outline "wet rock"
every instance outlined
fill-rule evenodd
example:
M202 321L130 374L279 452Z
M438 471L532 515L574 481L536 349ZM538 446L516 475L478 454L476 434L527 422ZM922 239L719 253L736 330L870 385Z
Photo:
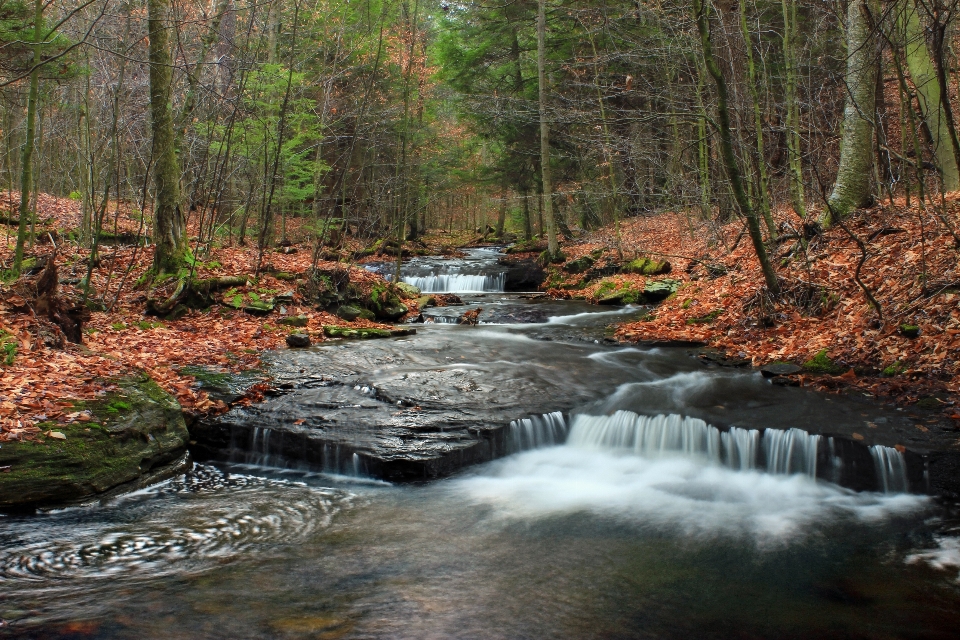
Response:
M715 349L702 349L697 355L702 360L723 367L731 367L735 368L749 366L752 362L746 359L728 356L725 352Z
M381 308L380 313L376 315L381 318L392 321L398 320L409 312L409 308L403 304L397 304L399 305Z
M774 378L780 376L790 376L802 372L803 368L797 365L791 363L775 362L761 367L760 371L763 376L769 378Z
M286 344L291 348L305 348L311 346L311 340L308 334L295 333L287 336L286 339Z
M437 300L435 296L431 295L423 295L418 300L418 307L422 309L437 306Z
M365 328L359 328L341 327L332 325L328 325L323 327L325 335L332 338L355 339L361 340L386 338L412 335L416 335L416 329L411 328L395 329Z
M280 319L279 324L284 326L297 327L306 327L309 321L308 317L304 315L299 315L295 316L291 316Z
M505 306L494 309L488 316L484 318L484 323L495 324L521 324L544 323L548 322L548 316L543 310L527 305L517 305L515 306Z
M772 384L779 386L800 386L800 382L798 378L793 376L775 376L769 379Z
M174 474L187 463L185 448L189 437L181 409L176 400L145 375L117 380L119 389L96 401L75 403L74 410L90 418L47 430L62 435L49 437L43 442L4 442L0 450L0 467L10 467L5 473L0 473L0 508L22 508L67 503L99 495L121 487L136 488L139 482Z
M546 274L542 266L532 259L499 258L498 263L506 268L504 282L504 291L531 291L536 290L542 285L546 278Z
M446 306L457 306L465 304L460 297L455 294L439 294L435 296L437 301L442 302Z

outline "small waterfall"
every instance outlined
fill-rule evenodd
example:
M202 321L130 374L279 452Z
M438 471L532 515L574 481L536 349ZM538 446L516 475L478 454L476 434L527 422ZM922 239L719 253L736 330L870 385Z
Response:
M249 464L262 465L269 465L270 461L270 438L272 433L271 429L258 427L253 430L251 438L251 444L244 461Z
M721 462L721 435L719 430L698 419L675 415L641 416L628 411L618 411L610 416L577 415L572 424L568 441L568 445L584 448L625 449L640 455L660 455L667 452L679 452L691 455L703 455L715 462Z
M505 282L505 273L490 275L475 275L451 274L420 276L403 276L403 281L418 288L424 293L440 293L503 292Z
M902 453L895 448L878 445L870 446L870 452L873 459L879 487L886 493L909 492L909 483L907 473L906 460Z
M669 453L677 453L701 457L736 470L756 469L760 466L759 453L763 450L766 470L770 473L781 474L801 473L816 478L818 449L821 438L798 429L782 430L768 429L763 432L733 427L725 433L701 420L677 415L642 416L628 411L618 411L609 416L577 415L572 422L567 444L576 447L626 450L642 456L657 456Z
M756 430L749 430L736 427L731 427L729 431L721 433L721 442L724 452L724 463L730 468L742 470L754 469L757 465L757 455L760 444L760 433Z
M508 453L515 453L526 450L542 447L562 444L567 436L567 424L561 412L555 412L512 421L509 426L506 448Z
M821 437L796 428L792 428L786 431L774 429L766 429L763 435L763 445L765 456L766 468L769 473L779 474L802 473L812 477L816 477L817 462L817 451Z

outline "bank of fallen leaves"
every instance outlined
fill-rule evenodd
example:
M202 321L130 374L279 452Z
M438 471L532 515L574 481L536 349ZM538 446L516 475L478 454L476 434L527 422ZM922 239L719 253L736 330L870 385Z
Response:
M628 253L668 259L674 267L669 277L683 280L680 290L641 321L620 325L615 334L622 341L686 341L706 343L759 366L781 360L801 364L824 350L847 375L811 379L806 382L828 387L854 384L872 393L892 395L905 404L927 396L939 398L941 408L948 409L960 388L960 279L955 239L933 213L905 207L903 200L855 213L845 224L849 231L864 242L868 253L861 270L861 280L881 304L883 323L854 278L862 253L853 238L839 226L811 238L805 250L798 240L804 225L790 210L777 213L781 239L771 254L784 290L778 300L767 296L756 256L740 220L719 226L695 222L680 213L626 220L619 243ZM612 229L604 228L565 250L574 257L595 248L610 248L619 244ZM955 196L947 199L942 218L960 227L960 204ZM907 338L900 326L913 324L921 329L918 337Z
M88 421L91 415L74 409L74 400L93 400L112 390L108 380L143 371L177 399L185 410L196 414L223 411L225 406L210 399L198 386L194 378L180 371L186 365L201 365L228 373L256 368L264 351L285 347L286 336L292 332L308 333L314 342L323 342L323 326L333 324L360 327L386 326L363 320L348 323L326 312L315 310L305 302L288 274L301 274L311 266L311 246L294 244L289 254L271 250L261 258L249 247L219 247L202 256L195 273L199 278L233 275L249 276L248 286L239 288L237 293L256 292L293 294L293 302L265 317L253 316L227 306L214 306L207 310L192 311L178 320L162 320L144 315L147 289L136 283L152 262L152 248L127 246L107 247L101 250L101 262L92 275L93 299L106 305L110 311L94 311L84 330L84 344L53 348L45 347L41 334L52 329L51 324L29 314L15 313L8 288L0 287L0 337L17 348L11 365L0 364L0 442L15 439L35 439L52 424ZM80 298L79 280L86 275L86 252L68 243L58 242L56 254L62 295ZM62 217L69 223L72 201L41 195L38 216L43 219ZM350 265L350 280L367 293L382 278L364 269ZM0 264L10 265L15 229L9 237L0 240ZM283 316L306 315L308 326L293 328L279 324ZM37 246L35 254L51 255L53 248L50 244ZM327 269L345 265L321 261L317 267ZM259 261L262 270L258 278L253 279ZM44 211L44 203L54 203L51 211Z

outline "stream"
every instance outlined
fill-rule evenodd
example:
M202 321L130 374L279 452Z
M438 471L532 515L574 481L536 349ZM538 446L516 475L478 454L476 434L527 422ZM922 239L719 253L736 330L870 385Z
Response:
M269 364L282 393L198 430L197 463L184 475L101 504L22 515L0 515L0 635L40 638L953 638L960 625L960 514L950 501L930 496L940 481L929 439L919 439L914 417L863 396L825 396L800 388L775 386L752 369L714 366L684 347L644 348L611 344L606 326L648 312L640 307L609 308L502 291L505 277L494 250L479 248L463 259L415 259L404 265L403 278L429 292L458 292L465 305L427 309L416 335L386 340L324 343L308 350L275 352ZM458 326L450 320L480 306L480 326Z

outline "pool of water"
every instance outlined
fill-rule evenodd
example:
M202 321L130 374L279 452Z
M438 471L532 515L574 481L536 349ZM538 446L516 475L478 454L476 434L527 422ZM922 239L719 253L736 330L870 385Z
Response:
M431 484L393 486L313 474L246 467L201 465L185 476L103 505L0 520L0 632L35 638L692 638L954 638L960 618L960 590L953 511L922 496L852 492L805 476L736 471L684 457L651 458L566 445L524 452Z

